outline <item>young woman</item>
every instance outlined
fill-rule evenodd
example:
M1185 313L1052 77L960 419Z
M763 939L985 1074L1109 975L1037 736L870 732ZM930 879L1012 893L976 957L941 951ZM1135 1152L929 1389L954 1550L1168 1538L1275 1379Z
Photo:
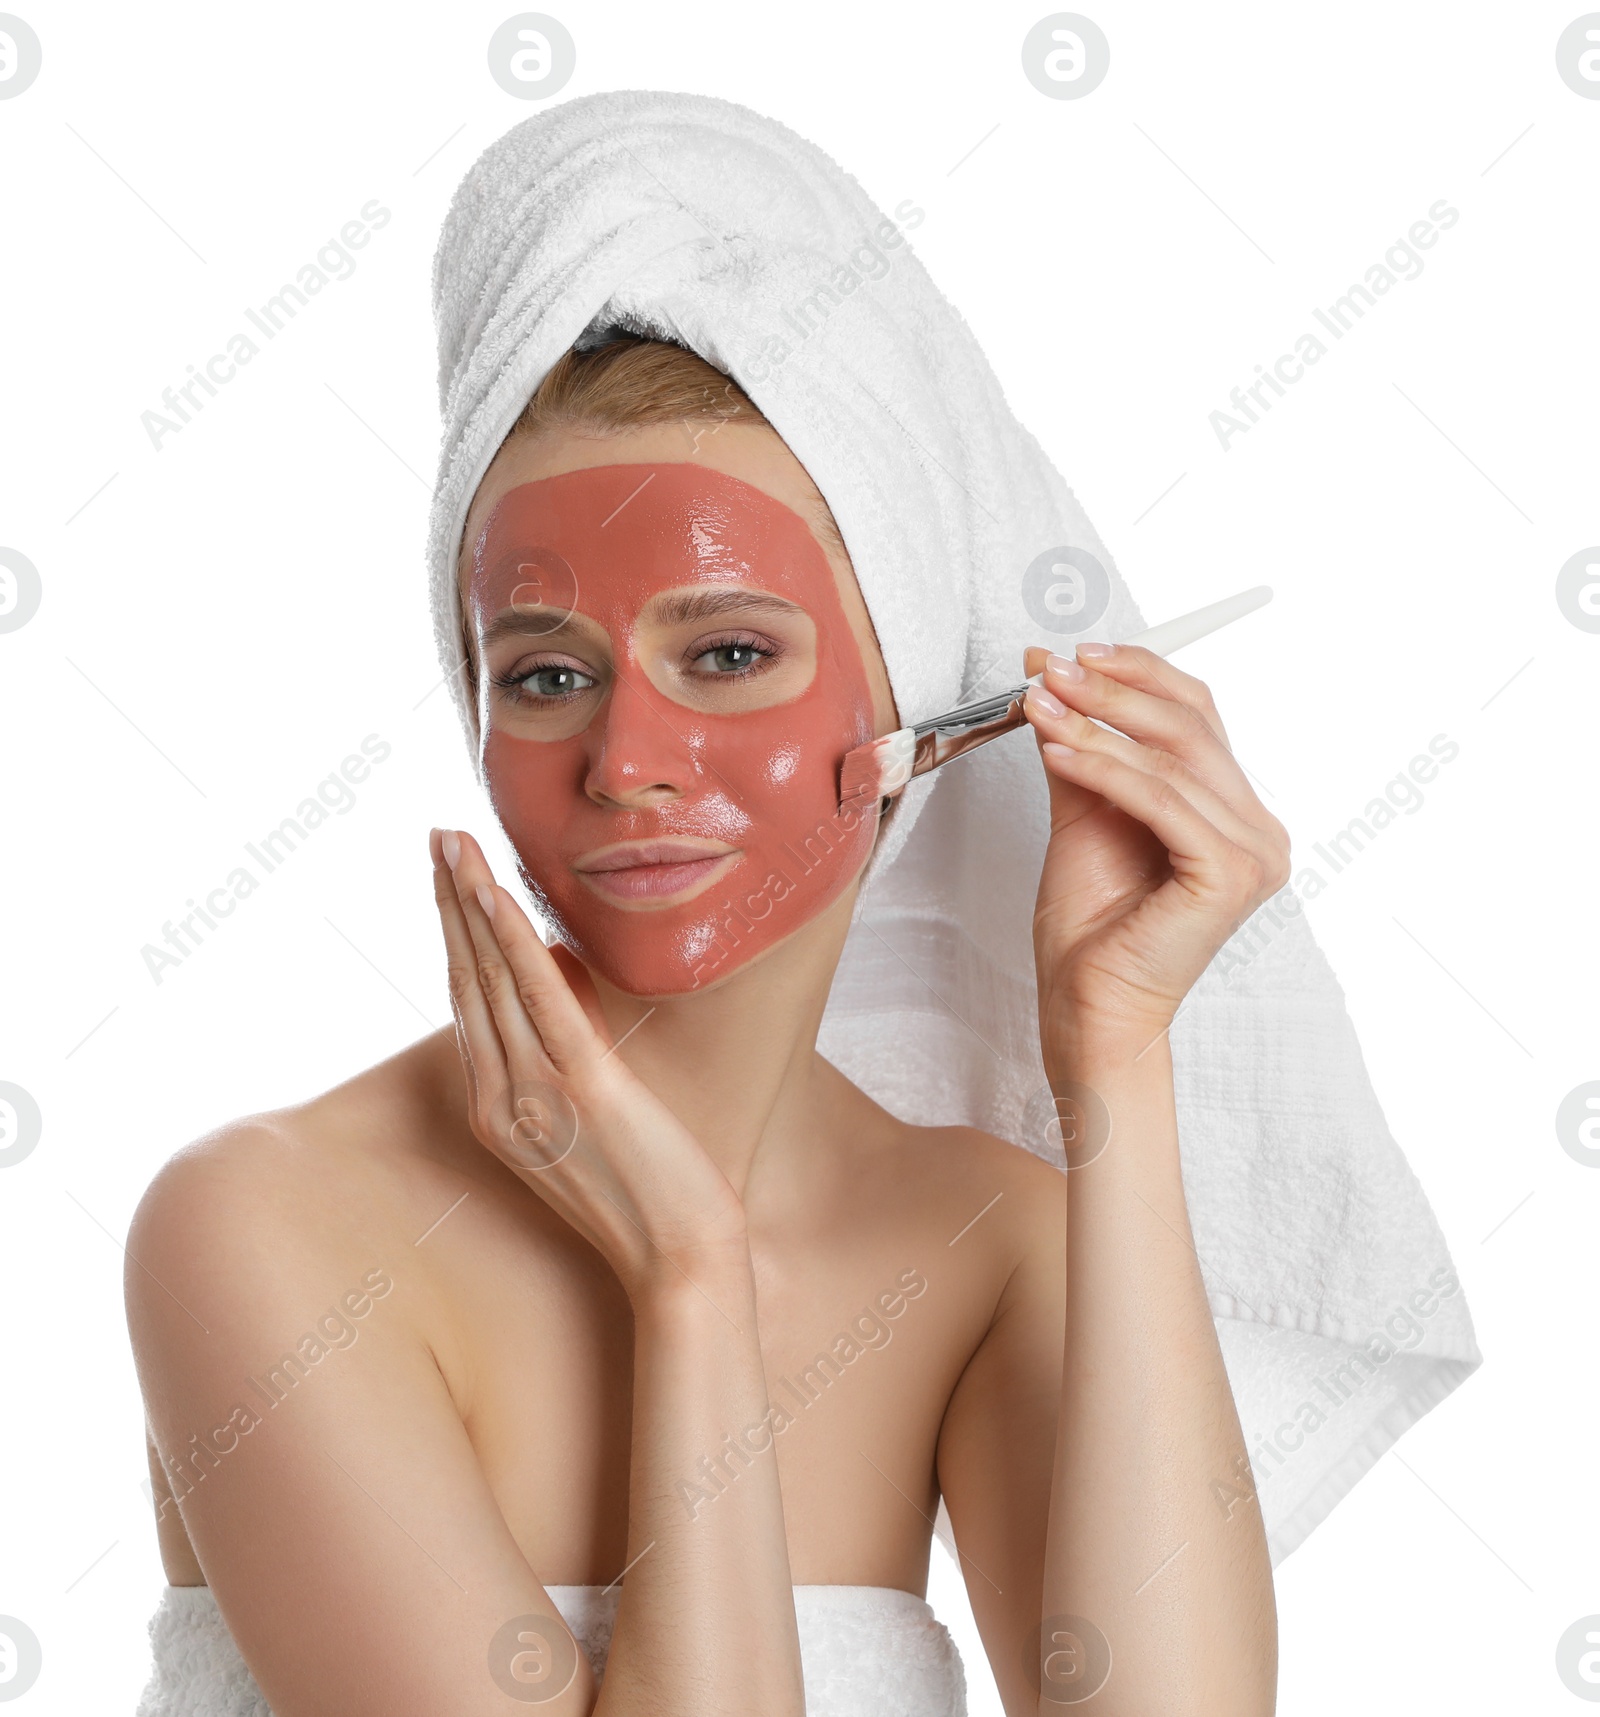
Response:
M888 673L838 529L804 467L742 391L673 344L626 338L558 361L477 485L458 553L460 611L486 783L527 885L557 938L548 949L468 831L434 831L430 853L456 1023L312 1101L232 1124L176 1156L147 1191L129 1238L128 1313L148 1410L166 1592L147 1710L327 1717L498 1713L520 1699L566 1716L961 1712L960 1662L922 1599L941 1494L1007 1717L1089 1699L1097 1712L1267 1714L1275 1701L1274 1594L1259 1510L1216 1506L1216 1478L1241 1471L1246 1451L1188 1229L1166 1029L1188 990L1238 923L1287 879L1287 839L1236 763L1206 685L1136 647L1015 663L1045 678L1028 703L1052 818L1034 917L1042 1058L1066 1117L1089 1087L1115 1116L1116 1143L1073 1177L987 1133L900 1122L816 1053L816 1036L879 818L838 813L838 768L851 746L899 726Z

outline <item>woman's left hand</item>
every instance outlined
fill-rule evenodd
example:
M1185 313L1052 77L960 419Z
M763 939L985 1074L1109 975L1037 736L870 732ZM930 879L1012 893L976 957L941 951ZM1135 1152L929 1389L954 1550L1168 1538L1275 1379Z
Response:
M1030 690L1026 710L1039 740L1050 792L1051 830L1034 914L1034 936L1043 1044L1069 1054L1087 1042L1139 1051L1167 1028L1184 996L1238 925L1289 879L1289 838L1281 823L1266 810L1233 755L1207 685L1140 646L1116 646L1107 655L1090 655L1081 645L1079 663L1030 648L1024 672L1044 672L1045 698Z

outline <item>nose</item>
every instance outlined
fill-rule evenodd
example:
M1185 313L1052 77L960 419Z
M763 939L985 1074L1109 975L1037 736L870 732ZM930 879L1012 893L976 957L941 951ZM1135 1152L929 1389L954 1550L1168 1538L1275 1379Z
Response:
M681 797L693 790L700 774L684 729L692 718L688 711L660 697L636 666L616 673L606 703L589 729L589 763L584 791L598 805L638 808Z

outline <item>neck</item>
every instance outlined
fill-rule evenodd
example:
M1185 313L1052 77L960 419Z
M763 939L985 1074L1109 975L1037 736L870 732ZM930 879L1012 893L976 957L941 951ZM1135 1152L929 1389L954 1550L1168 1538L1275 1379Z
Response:
M815 1043L832 979L848 931L855 888L851 887L811 922L713 988L683 996L643 1000L614 988L596 973L594 982L620 1056L685 1125L717 1163L747 1206L764 1185L777 1196L776 1170L808 1149L835 1090L827 1065L816 1055Z

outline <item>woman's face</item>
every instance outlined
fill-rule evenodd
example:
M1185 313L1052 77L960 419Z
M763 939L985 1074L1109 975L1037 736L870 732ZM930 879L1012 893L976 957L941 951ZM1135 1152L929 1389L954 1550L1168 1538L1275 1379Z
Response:
M496 813L518 855L525 880L574 953L616 987L636 996L680 995L717 983L815 917L856 880L876 837L877 809L839 809L839 770L846 752L897 725L883 664L853 574L822 548L808 521L822 504L803 468L772 430L725 424L713 434L703 425L649 427L614 436L547 435L508 443L485 476L467 520L461 558L465 622L475 657L482 768Z

